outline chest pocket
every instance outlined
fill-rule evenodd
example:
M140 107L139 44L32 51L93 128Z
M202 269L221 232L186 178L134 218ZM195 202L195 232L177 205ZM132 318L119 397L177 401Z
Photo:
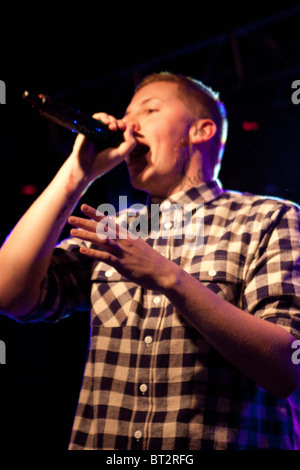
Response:
M233 253L225 256L213 254L205 255L207 256L193 258L192 265L188 268L183 268L215 293L224 299L238 306L241 306L242 298L243 278L242 276L244 265L240 260L238 256Z
M123 326L126 324L131 311L133 311L133 307L132 303L136 301L135 296L138 289L136 285L122 276L113 268L102 262L97 264L91 278L92 282L91 299L92 307L91 316L92 326L97 327L103 326L113 328Z

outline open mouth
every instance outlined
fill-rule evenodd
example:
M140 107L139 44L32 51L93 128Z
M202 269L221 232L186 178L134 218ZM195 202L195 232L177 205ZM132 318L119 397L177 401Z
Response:
M145 155L150 149L150 147L144 144L142 144L138 143L137 145L130 154L130 158L135 159L137 159Z

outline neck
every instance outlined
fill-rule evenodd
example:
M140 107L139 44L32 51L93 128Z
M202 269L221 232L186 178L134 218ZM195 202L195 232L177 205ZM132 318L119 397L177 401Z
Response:
M149 195L150 198L152 203L156 203L160 204L161 202L174 194L178 193L179 191L183 191L185 192L194 187L198 186L203 183L206 182L211 181L211 178L210 178L206 180L203 179L203 175L201 169L197 169L199 170L194 174L192 174L184 176L180 183L165 194L163 195L159 195L155 194Z
M205 181L203 177L203 173L201 169L199 169L196 171L184 176L181 182L180 189L184 191L186 191L193 187L198 186Z
M181 181L180 189L186 191L193 187L198 186L203 183L207 183L213 179L213 177L212 173L209 168L206 168L203 164L201 167L197 166L194 167L196 168L189 167L187 171L185 173Z

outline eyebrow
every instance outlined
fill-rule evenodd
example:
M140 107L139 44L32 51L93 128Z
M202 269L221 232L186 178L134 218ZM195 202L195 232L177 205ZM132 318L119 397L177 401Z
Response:
M140 106L142 106L153 100L156 100L163 101L162 99L154 96L153 97L147 98L143 100L140 104ZM125 113L125 116L129 115L131 112L131 111L127 109Z

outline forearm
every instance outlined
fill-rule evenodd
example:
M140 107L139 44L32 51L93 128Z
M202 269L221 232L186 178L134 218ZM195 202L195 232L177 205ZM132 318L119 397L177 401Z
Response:
M177 280L163 292L183 316L224 358L257 383L278 396L288 396L299 384L299 368L291 362L291 343L296 339L282 328L267 321L262 320L234 306L212 292L197 280L181 269L177 269L177 275L173 278Z
M7 313L17 316L31 310L38 301L40 285L48 269L53 249L65 224L67 219L84 190L90 182L84 175L79 167L76 159L71 156L66 161L50 184L22 217L0 250L0 265L1 269L0 288L0 309L3 313Z

